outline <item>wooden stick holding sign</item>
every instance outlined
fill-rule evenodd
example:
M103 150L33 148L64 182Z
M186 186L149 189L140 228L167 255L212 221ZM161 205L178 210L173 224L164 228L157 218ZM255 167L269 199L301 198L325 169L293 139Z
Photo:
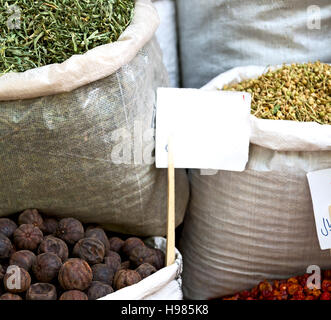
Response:
M168 145L168 191L167 224L167 236L166 259L166 266L172 265L175 261L175 174L173 154L172 138L169 138Z
M251 124L250 119L251 107L250 103L251 97L250 93L236 92L228 92L193 89L158 88L157 95L156 130L156 148L155 159L157 168L168 168L168 211L167 234L166 265L168 266L174 263L175 259L175 169L205 169L239 171L245 170L248 159Z

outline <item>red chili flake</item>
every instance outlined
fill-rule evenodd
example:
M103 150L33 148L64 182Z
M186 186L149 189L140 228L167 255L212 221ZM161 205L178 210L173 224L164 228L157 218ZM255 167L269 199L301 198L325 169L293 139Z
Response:
M302 276L298 277L299 284L303 287L305 287L307 283L308 278L312 275L310 274L305 274Z
M321 296L320 295L320 300L331 300L331 294L328 292L323 292Z
M240 297L241 299L245 299L251 296L251 292L247 290L243 290L245 291L240 292Z
M276 299L277 300L287 300L287 298L288 296L286 291L273 290L273 295Z
M305 300L306 297L303 292L300 292L296 293L294 296L293 294L293 299L296 300Z
M288 292L290 295L294 295L300 293L298 292L303 292L303 288L298 284L291 284L288 288Z
M264 298L270 298L272 295L272 290L273 290L272 286L269 282L265 281L264 281L259 284L259 290Z
M289 284L298 284L298 279L294 277L292 277L288 279L287 282Z
M313 295L313 289L309 289L306 285L304 288L304 293L307 295Z
M281 300L287 300L288 299L288 295L287 291L281 291Z
M281 292L279 290L275 289L273 289L272 294L275 296L280 296L281 294Z
M322 286L322 291L329 291L330 293L331 289L331 280L327 279L326 279L322 281L322 285L321 288Z
M272 286L268 281L264 281L260 283L258 287L260 292L267 291L272 291Z
M321 290L317 289L313 289L312 291L312 295L317 298L319 298L321 294Z
M239 300L240 296L239 298L239 294L237 294L231 297L228 297L222 299L224 300Z
M280 291L288 292L287 291L288 286L285 282L284 284L281 284L279 288Z
M304 286L304 291L306 294L307 295L312 295L316 296L321 294L321 291L320 290L315 288L311 288L311 289L307 287L307 285Z
M279 289L280 285L280 281L279 280L275 280L273 284L273 286L275 289Z
M259 295L259 291L258 286L255 286L251 291L251 295L253 298L257 298Z

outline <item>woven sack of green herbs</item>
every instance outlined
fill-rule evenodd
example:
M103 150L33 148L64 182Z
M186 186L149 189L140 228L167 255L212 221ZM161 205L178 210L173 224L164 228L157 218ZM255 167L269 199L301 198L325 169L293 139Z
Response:
M134 10L134 0L55 0L51 1L31 0L12 1L0 0L0 27L2 31L0 35L0 75L13 71L20 72L54 63L61 63L75 54L82 54L100 45L115 42L130 23Z
M1 1L0 12L0 66L1 70L0 83L0 217L34 206L47 214L61 216L73 216L84 222L98 223L108 230L145 236L154 235L164 235L166 231L165 219L167 174L165 170L157 170L154 165L154 127L156 88L168 85L168 78L162 60L162 55L154 36L160 20L150 0L71 0L35 1L23 0L19 1ZM177 171L177 225L182 222L188 197L188 181L184 171Z

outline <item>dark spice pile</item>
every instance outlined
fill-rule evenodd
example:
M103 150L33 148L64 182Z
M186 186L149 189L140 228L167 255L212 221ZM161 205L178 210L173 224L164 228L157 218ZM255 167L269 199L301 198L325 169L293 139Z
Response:
M95 300L128 286L135 284L164 267L164 254L161 250L148 247L140 238L130 237L125 240L115 236L109 238L104 230L96 226L84 226L79 220L72 218L56 219L42 216L36 209L28 209L19 215L17 219L0 218L0 300Z
M252 94L252 114L259 118L265 119L284 120L290 120L306 122L316 122L320 124L331 124L331 66L318 61L313 63L285 65L281 68L273 71L269 70L265 73L256 79L251 79L243 81L237 84L223 86L223 90L236 91L244 91Z
M265 281L261 282L251 290L247 290L237 293L234 295L221 298L223 300L331 300L331 270L325 270L322 275L320 289L314 288L308 288L307 281L311 274L306 274L302 276L292 277L287 280L277 280L272 283Z
M54 0L50 1L30 0L15 1L11 0L0 0L0 75L13 71L20 72L50 64L63 62L75 54L82 54L95 47L116 41L132 20L134 9L134 0Z

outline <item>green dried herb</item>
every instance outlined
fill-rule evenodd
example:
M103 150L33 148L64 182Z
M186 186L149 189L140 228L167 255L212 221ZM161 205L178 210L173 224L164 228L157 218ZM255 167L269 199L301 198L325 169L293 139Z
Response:
M116 41L132 20L134 9L134 0L52 0L48 1L32 0L0 0L0 76L11 71L20 72L50 64L63 62L75 54L82 54L89 50L98 46Z
M223 90L238 91L244 91L252 94L252 114L259 118L266 119L271 119L290 120L308 122L312 121L322 124L331 124L331 66L318 61L314 63L284 65L279 69L273 71L269 70L258 78L243 81L237 84L223 86Z

